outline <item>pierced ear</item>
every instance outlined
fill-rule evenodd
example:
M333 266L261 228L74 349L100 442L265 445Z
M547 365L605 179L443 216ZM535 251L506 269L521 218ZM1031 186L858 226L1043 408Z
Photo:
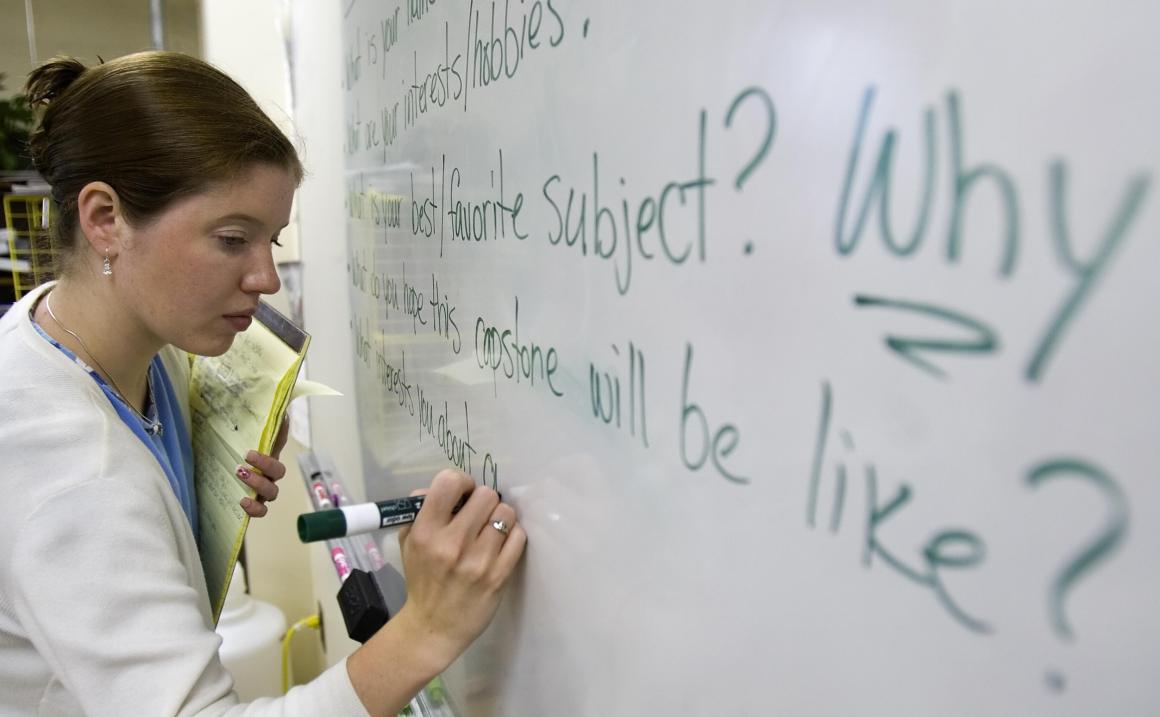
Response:
M115 190L109 185L103 182L90 182L80 190L77 201L78 225L85 238L99 256L116 256L120 249L120 235L122 224L119 198Z

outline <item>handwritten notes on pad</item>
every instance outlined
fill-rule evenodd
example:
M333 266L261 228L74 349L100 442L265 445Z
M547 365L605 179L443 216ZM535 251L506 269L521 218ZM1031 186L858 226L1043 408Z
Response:
M254 491L237 479L235 471L250 449L269 454L277 435L286 407L295 394L294 387L310 337L263 302L246 332L239 334L230 350L219 357L196 357L192 365L190 400L196 487L199 510L200 552L215 622L219 616L249 519L238 503L244 496L254 497Z

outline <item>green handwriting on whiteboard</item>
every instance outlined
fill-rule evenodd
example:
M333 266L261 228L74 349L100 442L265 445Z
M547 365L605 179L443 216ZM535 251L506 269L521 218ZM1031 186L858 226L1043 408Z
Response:
M963 339L903 337L888 335L884 343L902 358L924 371L938 378L946 378L946 371L926 358L923 353L978 354L989 354L997 351L999 347L998 338L992 329L978 320L959 312L929 304L862 295L855 295L854 304L860 308L871 307L894 309L914 313L946 321L958 328L967 330L973 336Z
M863 468L866 506L863 540L862 565L867 569L872 569L876 559L907 581L931 591L939 603L951 618L970 631L986 635L994 630L990 624L968 613L951 594L942 577L944 570L968 570L982 565L986 557L986 544L975 532L959 528L943 528L936 531L919 551L917 565L901 557L898 550L888 547L879 533L880 528L911 505L915 492L908 482L900 482L892 497L880 501L878 468L873 462L866 462ZM827 454L828 438L833 429L834 399L830 382L822 383L822 402L807 495L806 523L811 529L815 526L818 507L818 498ZM835 466L834 500L830 526L831 533L838 532L847 491L848 459L845 455ZM854 450L853 438L848 432L842 431L843 442L847 455Z
M923 111L924 158L920 195L912 231L905 240L896 235L891 212L891 196L899 132L892 127L884 131L872 172L859 201L855 201L855 185L876 91L872 86L864 92L855 123L855 132L846 164L834 225L834 248L841 257L854 255L870 227L871 211L877 211L877 231L888 254L903 260L920 252L931 231L931 215L937 193L938 177L937 111L931 106ZM1047 166L1047 214L1049 221L1044 238L1049 241L1059 262L1053 269L1065 271L1074 284L1050 317L1039 341L1035 344L1023 374L1027 382L1041 381L1067 330L1107 270L1116 251L1121 247L1145 201L1151 179L1150 173L1140 173L1128 180L1121 202L1111 216L1103 236L1089 261L1077 259L1067 220L1067 163L1056 159ZM1018 187L1011 173L996 161L968 164L964 158L966 141L960 93L950 90L945 97L947 152L950 159L949 188L950 199L943 253L948 265L957 265L962 257L970 203L980 187L991 186L1002 206L1001 252L997 273L1001 280L1013 279L1019 268L1020 243L1024 240ZM980 321L955 312L942 317L957 321L980 334L977 342L957 344L957 351L989 351L997 347L993 331ZM914 348L949 350L953 347L891 338L888 342L892 350L932 375L943 376L942 370L916 356ZM931 316L947 310L931 309Z
M1067 479L1083 481L1097 488L1108 505L1109 516L1101 533L1082 548L1061 568L1049 591L1049 615L1054 630L1061 638L1073 640L1075 636L1064 606L1067 594L1094 569L1111 557L1123 542L1127 533L1129 518L1127 498L1117 483L1101 469L1083 460L1067 458L1049 460L1037 465L1028 472L1026 479L1028 486L1037 489L1046 482Z

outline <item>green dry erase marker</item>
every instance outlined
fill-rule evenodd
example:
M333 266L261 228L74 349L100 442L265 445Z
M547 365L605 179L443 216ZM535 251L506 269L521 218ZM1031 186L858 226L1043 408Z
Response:
M301 541L307 543L344 537L413 522L425 501L427 496L413 496L390 500L359 504L301 514L297 521L297 529ZM466 502L468 495L464 495L451 512L456 514Z

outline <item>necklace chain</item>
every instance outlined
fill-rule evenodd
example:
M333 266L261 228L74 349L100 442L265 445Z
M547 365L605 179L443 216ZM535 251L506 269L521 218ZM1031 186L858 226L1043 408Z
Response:
M51 291L44 298L45 307L49 315L58 326L77 341L92 361L101 372L108 379L121 401L133 411L145 424L146 431L153 435L160 433L162 427L160 421L148 418L128 399L126 393L122 391L110 372L102 366L99 360L87 345L81 336L63 324L55 314L51 306ZM147 389L149 397L153 395L152 376L147 373Z

